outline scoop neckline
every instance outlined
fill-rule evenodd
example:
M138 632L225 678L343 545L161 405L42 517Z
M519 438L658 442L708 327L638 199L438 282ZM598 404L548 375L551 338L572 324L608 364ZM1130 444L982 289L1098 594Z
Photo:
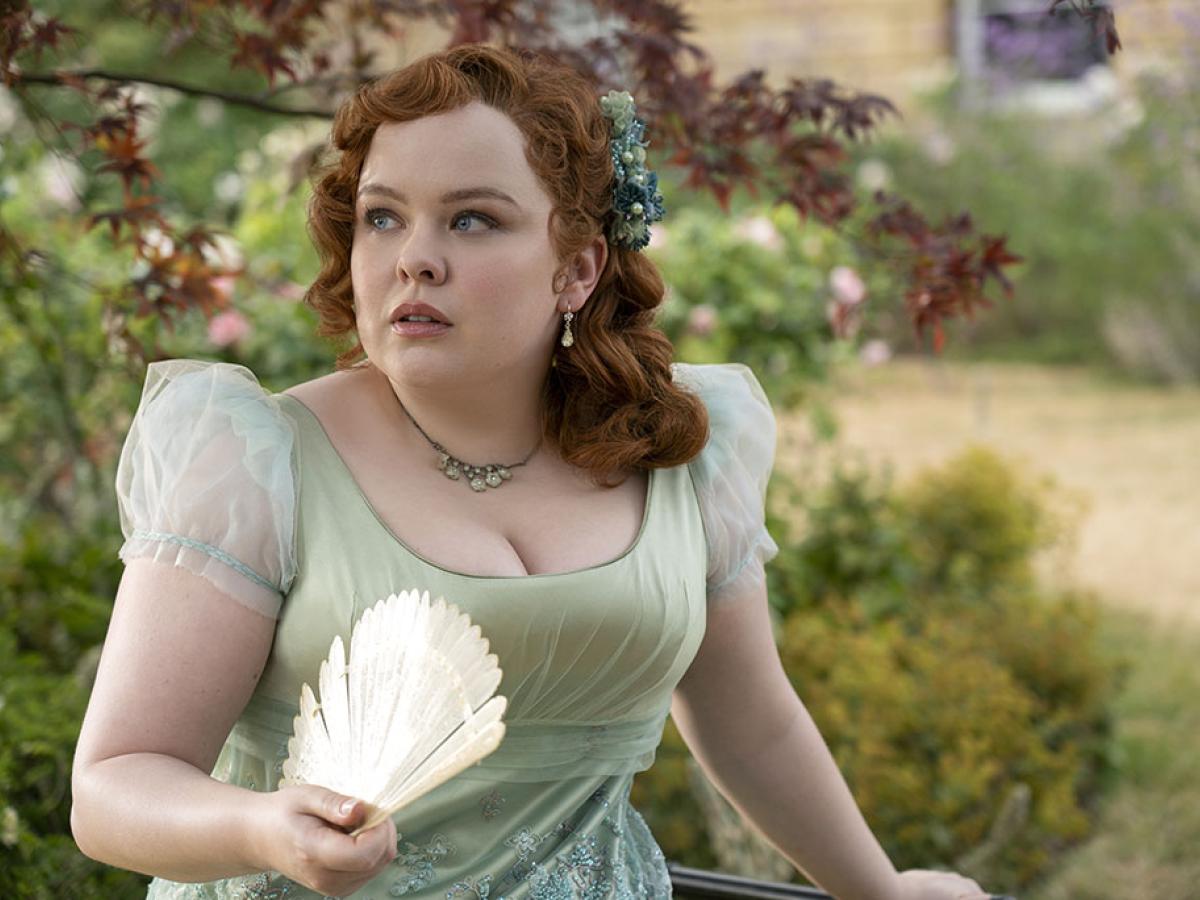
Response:
M386 536L399 548L424 565L455 577L477 580L506 581L527 581L535 579L548 579L582 575L606 569L617 565L633 555L641 546L648 530L651 514L651 505L654 499L658 470L654 468L649 469L642 519L633 543L618 556L608 561L584 568L564 572L532 573L521 575L496 575L463 573L452 570L423 556L398 537L380 515L363 490L346 462L337 449L320 419L305 403L292 395L280 392L275 397L288 399L302 409L316 426L325 444L366 508Z

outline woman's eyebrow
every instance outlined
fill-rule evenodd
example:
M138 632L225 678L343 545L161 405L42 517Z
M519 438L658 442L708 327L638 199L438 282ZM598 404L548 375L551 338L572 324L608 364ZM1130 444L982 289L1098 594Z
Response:
M508 194L495 188L484 186L480 186L449 191L442 195L439 201L443 204L477 198L489 198L503 201L519 208L519 204ZM401 203L407 203L408 199L403 193L385 185L368 182L360 187L358 193L359 197L369 194L378 194L390 197Z

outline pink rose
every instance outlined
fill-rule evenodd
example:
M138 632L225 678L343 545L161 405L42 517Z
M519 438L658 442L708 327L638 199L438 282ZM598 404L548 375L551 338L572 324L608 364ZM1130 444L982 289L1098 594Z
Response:
M739 220L734 229L735 234L741 238L771 251L777 251L783 248L783 239L771 219L764 216L757 216Z
M223 301L227 302L231 299L236 282L235 276L224 275L211 278L209 282L214 291L219 294Z
M712 333L716 326L718 321L716 310L712 306L705 304L700 304L691 308L688 315L687 332L699 336L706 336Z
M306 288L302 285L290 280L286 280L275 286L275 291L276 295L289 300L299 300L303 298L306 292Z
M220 313L211 318L208 325L208 337L211 343L219 347L226 347L246 337L251 332L251 326L248 320L237 310L229 310Z
M829 282L838 302L852 306L862 301L866 293L866 286L856 271L846 266L837 266L830 273Z

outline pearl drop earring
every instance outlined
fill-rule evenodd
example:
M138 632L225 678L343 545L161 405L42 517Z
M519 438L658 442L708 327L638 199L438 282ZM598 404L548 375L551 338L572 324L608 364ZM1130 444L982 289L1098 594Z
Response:
M571 322L574 316L573 312L568 309L564 314L563 320L564 322L564 331L560 339L561 346L566 347L572 346L574 342L574 338L571 331Z

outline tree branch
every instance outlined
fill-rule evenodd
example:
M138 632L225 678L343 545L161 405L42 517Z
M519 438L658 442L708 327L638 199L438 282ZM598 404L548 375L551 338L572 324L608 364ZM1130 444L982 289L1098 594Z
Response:
M209 97L233 104L278 115L298 117L309 117L332 119L333 111L323 109L294 108L275 105L257 96L211 88L205 88L155 76L125 75L98 69L66 70L60 75L56 73L21 73L20 82L65 86L63 76L80 79L97 79L119 84L138 83L170 89L189 96Z

